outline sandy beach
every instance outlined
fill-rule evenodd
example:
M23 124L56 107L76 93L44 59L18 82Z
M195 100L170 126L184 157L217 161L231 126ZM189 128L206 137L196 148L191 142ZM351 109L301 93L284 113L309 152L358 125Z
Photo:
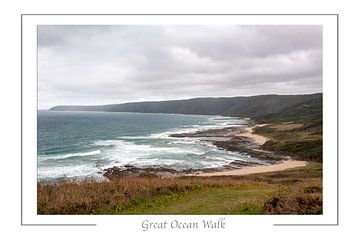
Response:
M265 124L258 124L257 125L250 127L243 128L246 132L238 134L238 136L242 136L250 138L257 144L262 145L269 139L265 137L260 135L256 134L253 133L253 129L256 127L261 127L267 125Z
M200 137L227 138L226 140L212 140L211 142L219 148L223 150L239 153L244 153L250 156L266 162L266 165L257 164L252 162L237 160L230 163L228 168L221 168L217 170L205 169L198 168L190 170L177 171L173 169L164 167L158 168L149 167L145 168L141 168L131 165L127 165L126 169L115 167L106 169L104 175L109 178L139 175L146 174L153 174L168 178L183 176L235 176L278 171L299 167L306 166L308 162L293 160L291 157L275 153L271 151L263 150L259 147L263 145L269 138L254 133L254 128L264 126L267 124L257 124L245 127L229 127L218 129L212 129L187 133L170 134L170 137L179 137L177 138L187 137L202 138Z
M234 169L225 171L213 172L200 172L195 174L187 175L188 176L239 176L253 174L258 173L262 173L280 171L293 168L306 166L308 162L294 160L288 159L290 160L283 161L277 164L269 165L250 166L239 169Z
M288 155L285 160L279 161L278 163L267 165L256 165L248 166L238 169L232 169L223 171L213 172L198 172L194 174L189 174L186 176L237 176L253 174L260 173L273 172L280 171L293 168L306 166L307 162L303 161L299 161L291 159ZM234 132L236 136L241 136L249 138L254 141L254 143L260 146L264 144L269 138L254 133L254 128L266 126L268 124L256 124L256 125L249 127L244 128L245 132L243 131L240 133Z

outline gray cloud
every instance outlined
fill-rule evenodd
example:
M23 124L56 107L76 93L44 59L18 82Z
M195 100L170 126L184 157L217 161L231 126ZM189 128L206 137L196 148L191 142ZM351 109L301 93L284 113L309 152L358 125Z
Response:
M38 38L39 108L45 108L62 104L100 104L150 100L160 100L212 96L232 96L266 94L292 94L322 92L322 26L279 25L259 26L237 26L233 25L215 26L87 26L61 26L43 25L38 27Z

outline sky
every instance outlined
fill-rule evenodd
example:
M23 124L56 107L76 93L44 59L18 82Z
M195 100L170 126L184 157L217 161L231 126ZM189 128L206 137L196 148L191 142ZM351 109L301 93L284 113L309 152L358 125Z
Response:
M322 92L322 26L312 25L186 25L108 25L84 26L39 25L38 30L38 96L40 109L46 109L58 105L95 105L144 101L153 101L194 98L199 97L224 97L269 94L304 94Z

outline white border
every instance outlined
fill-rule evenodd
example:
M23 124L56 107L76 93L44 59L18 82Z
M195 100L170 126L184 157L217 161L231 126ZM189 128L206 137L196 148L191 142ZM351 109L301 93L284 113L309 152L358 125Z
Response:
M23 140L22 176L23 198L22 224L95 224L106 227L119 228L126 231L141 230L141 221L146 220L160 221L178 219L184 221L200 221L206 219L217 219L222 216L209 216L205 215L189 216L182 215L178 216L165 215L107 216L42 215L36 215L36 193L37 182L36 178L37 156L37 128L37 72L36 68L37 54L37 25L92 25L140 25L225 25L229 24L236 25L323 25L323 89L324 95L323 102L324 128L323 132L324 146L324 194L324 215L312 215L302 216L298 215L244 216L226 216L226 231L249 230L256 230L261 226L267 231L272 224L337 224L337 218L337 106L337 17L333 15L205 15L106 15L24 15L22 28L23 80L22 78L23 96L22 106L23 112ZM198 230L194 235L203 230Z

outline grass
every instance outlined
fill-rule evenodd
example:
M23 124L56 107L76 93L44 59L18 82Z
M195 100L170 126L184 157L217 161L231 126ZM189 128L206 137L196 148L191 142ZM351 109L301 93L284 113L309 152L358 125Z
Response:
M98 182L89 179L81 182L64 181L53 184L38 183L37 194L37 214L322 214L322 119L307 123L303 121L271 124L263 127L255 127L255 133L264 135L271 139L262 146L263 149L280 152L298 158L310 161L307 166L282 171L241 176L194 177L163 178L148 175L132 177L120 177L104 182Z
M257 205L265 200L261 197L267 197L272 190L268 189L264 186L261 186L261 189L256 189L261 185L247 184L238 185L237 184L225 186L204 188L201 190L167 196L158 196L153 199L122 211L120 213L131 214L136 214L140 213L149 214L217 214L222 211L225 214L245 214L249 213L249 205L243 205L252 202L253 208L251 212L261 213L261 208ZM246 211L242 206L247 206Z
M261 148L265 150L273 151L289 155L302 160L314 161L318 162L322 162L322 150L323 146L322 135L322 122L318 121L313 122L304 124L293 124L289 123L275 124L271 124L266 126L260 127L255 127L254 132L258 134L264 135L270 139ZM295 125L300 127L289 127L289 125Z
M322 164L311 162L305 167L276 172L244 176L195 177L163 178L152 176L124 177L105 182L99 182L88 180L81 183L66 181L51 185L38 183L38 214L317 214L322 213Z

